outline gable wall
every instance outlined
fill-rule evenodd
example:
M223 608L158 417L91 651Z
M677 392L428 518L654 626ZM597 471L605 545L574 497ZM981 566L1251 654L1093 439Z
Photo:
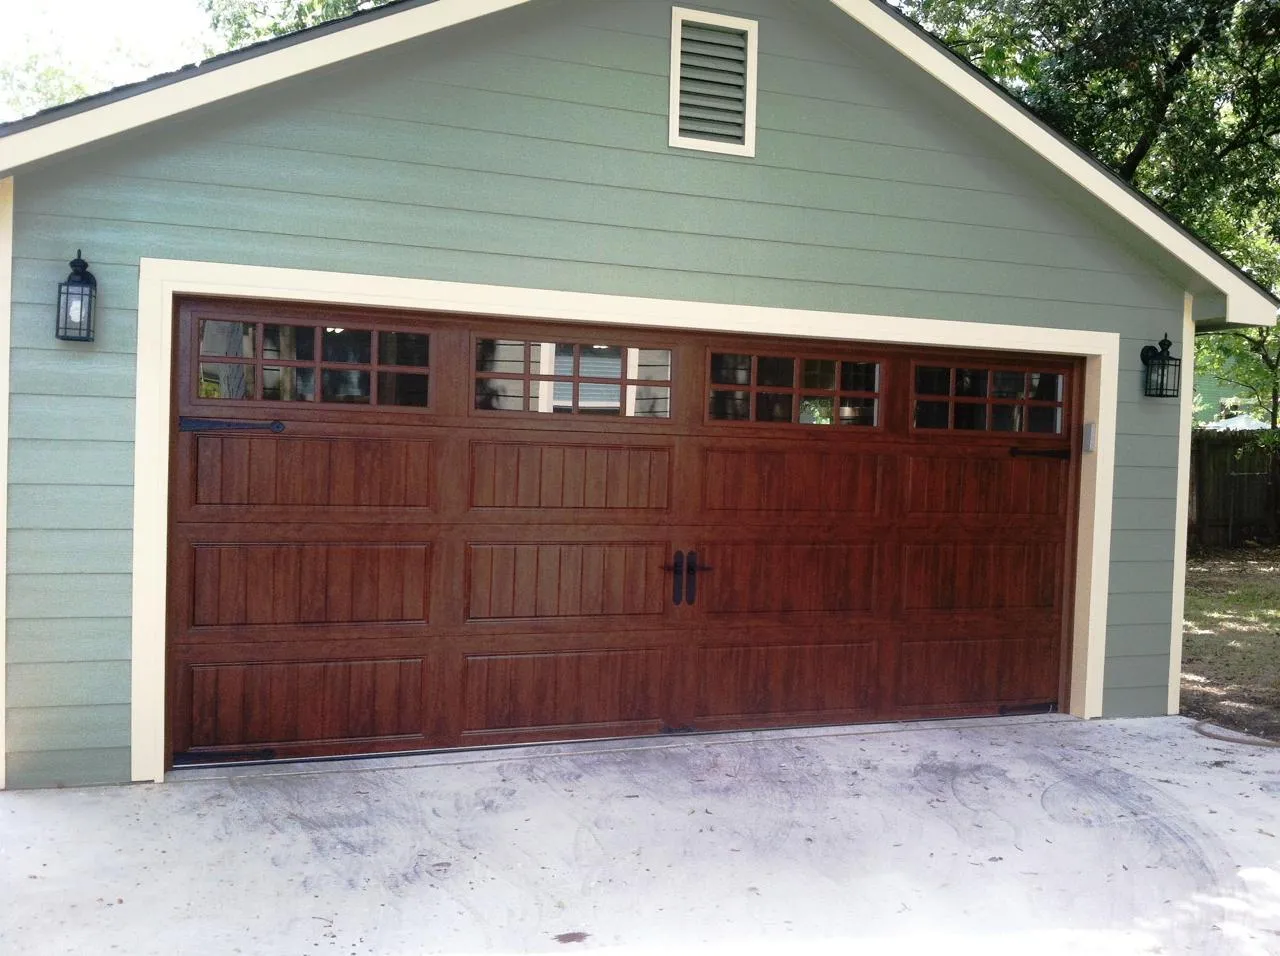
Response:
M1113 331L1123 336L1105 707L1109 714L1163 713L1166 708L1178 417L1178 404L1140 398L1140 346L1181 328L1182 292L1055 194L1063 186L1017 147L885 51L824 0L737 0L718 11L760 19L760 132L754 160L667 148L668 2L549 0L398 47L373 61L337 68L100 145L16 177L9 544L8 746L10 787L128 779L129 625L137 262L144 255L638 296ZM80 247L100 282L99 341L89 347L56 343L51 331L53 289Z

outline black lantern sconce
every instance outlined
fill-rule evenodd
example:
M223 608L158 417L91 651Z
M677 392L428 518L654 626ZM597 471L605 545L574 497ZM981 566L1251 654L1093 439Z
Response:
M96 279L88 270L88 263L81 258L81 250L77 250L76 258L69 263L72 270L66 281L59 284L55 335L59 340L89 342L94 340L94 312L96 297Z
M1150 397L1177 398L1180 392L1181 360L1169 354L1172 343L1166 335L1157 346L1150 345L1143 347L1140 356L1144 367L1144 395Z

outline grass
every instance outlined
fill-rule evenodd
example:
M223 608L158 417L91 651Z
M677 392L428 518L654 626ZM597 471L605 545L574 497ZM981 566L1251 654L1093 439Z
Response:
M1280 549L1249 549L1190 557L1188 561L1182 675L1181 710L1187 715L1274 740L1280 740Z

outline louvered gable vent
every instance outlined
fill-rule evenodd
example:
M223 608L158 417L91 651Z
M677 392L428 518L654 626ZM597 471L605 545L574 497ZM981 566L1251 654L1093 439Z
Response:
M747 36L745 32L687 23L681 33L679 128L682 135L740 144L745 142L747 78Z
M671 145L744 155L754 155L755 61L755 26L754 22L676 8L673 18Z

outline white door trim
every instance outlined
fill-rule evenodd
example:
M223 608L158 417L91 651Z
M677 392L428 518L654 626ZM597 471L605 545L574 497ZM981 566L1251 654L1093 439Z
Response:
M1086 360L1084 419L1097 424L1097 450L1082 457L1069 713L1082 717L1101 716L1102 705L1120 337L1117 333L1022 327L969 322L630 297L292 269L144 258L140 261L135 469L132 650L132 776L136 781L164 779L166 612L173 310L175 296L197 294L307 301L610 324L1085 356Z

